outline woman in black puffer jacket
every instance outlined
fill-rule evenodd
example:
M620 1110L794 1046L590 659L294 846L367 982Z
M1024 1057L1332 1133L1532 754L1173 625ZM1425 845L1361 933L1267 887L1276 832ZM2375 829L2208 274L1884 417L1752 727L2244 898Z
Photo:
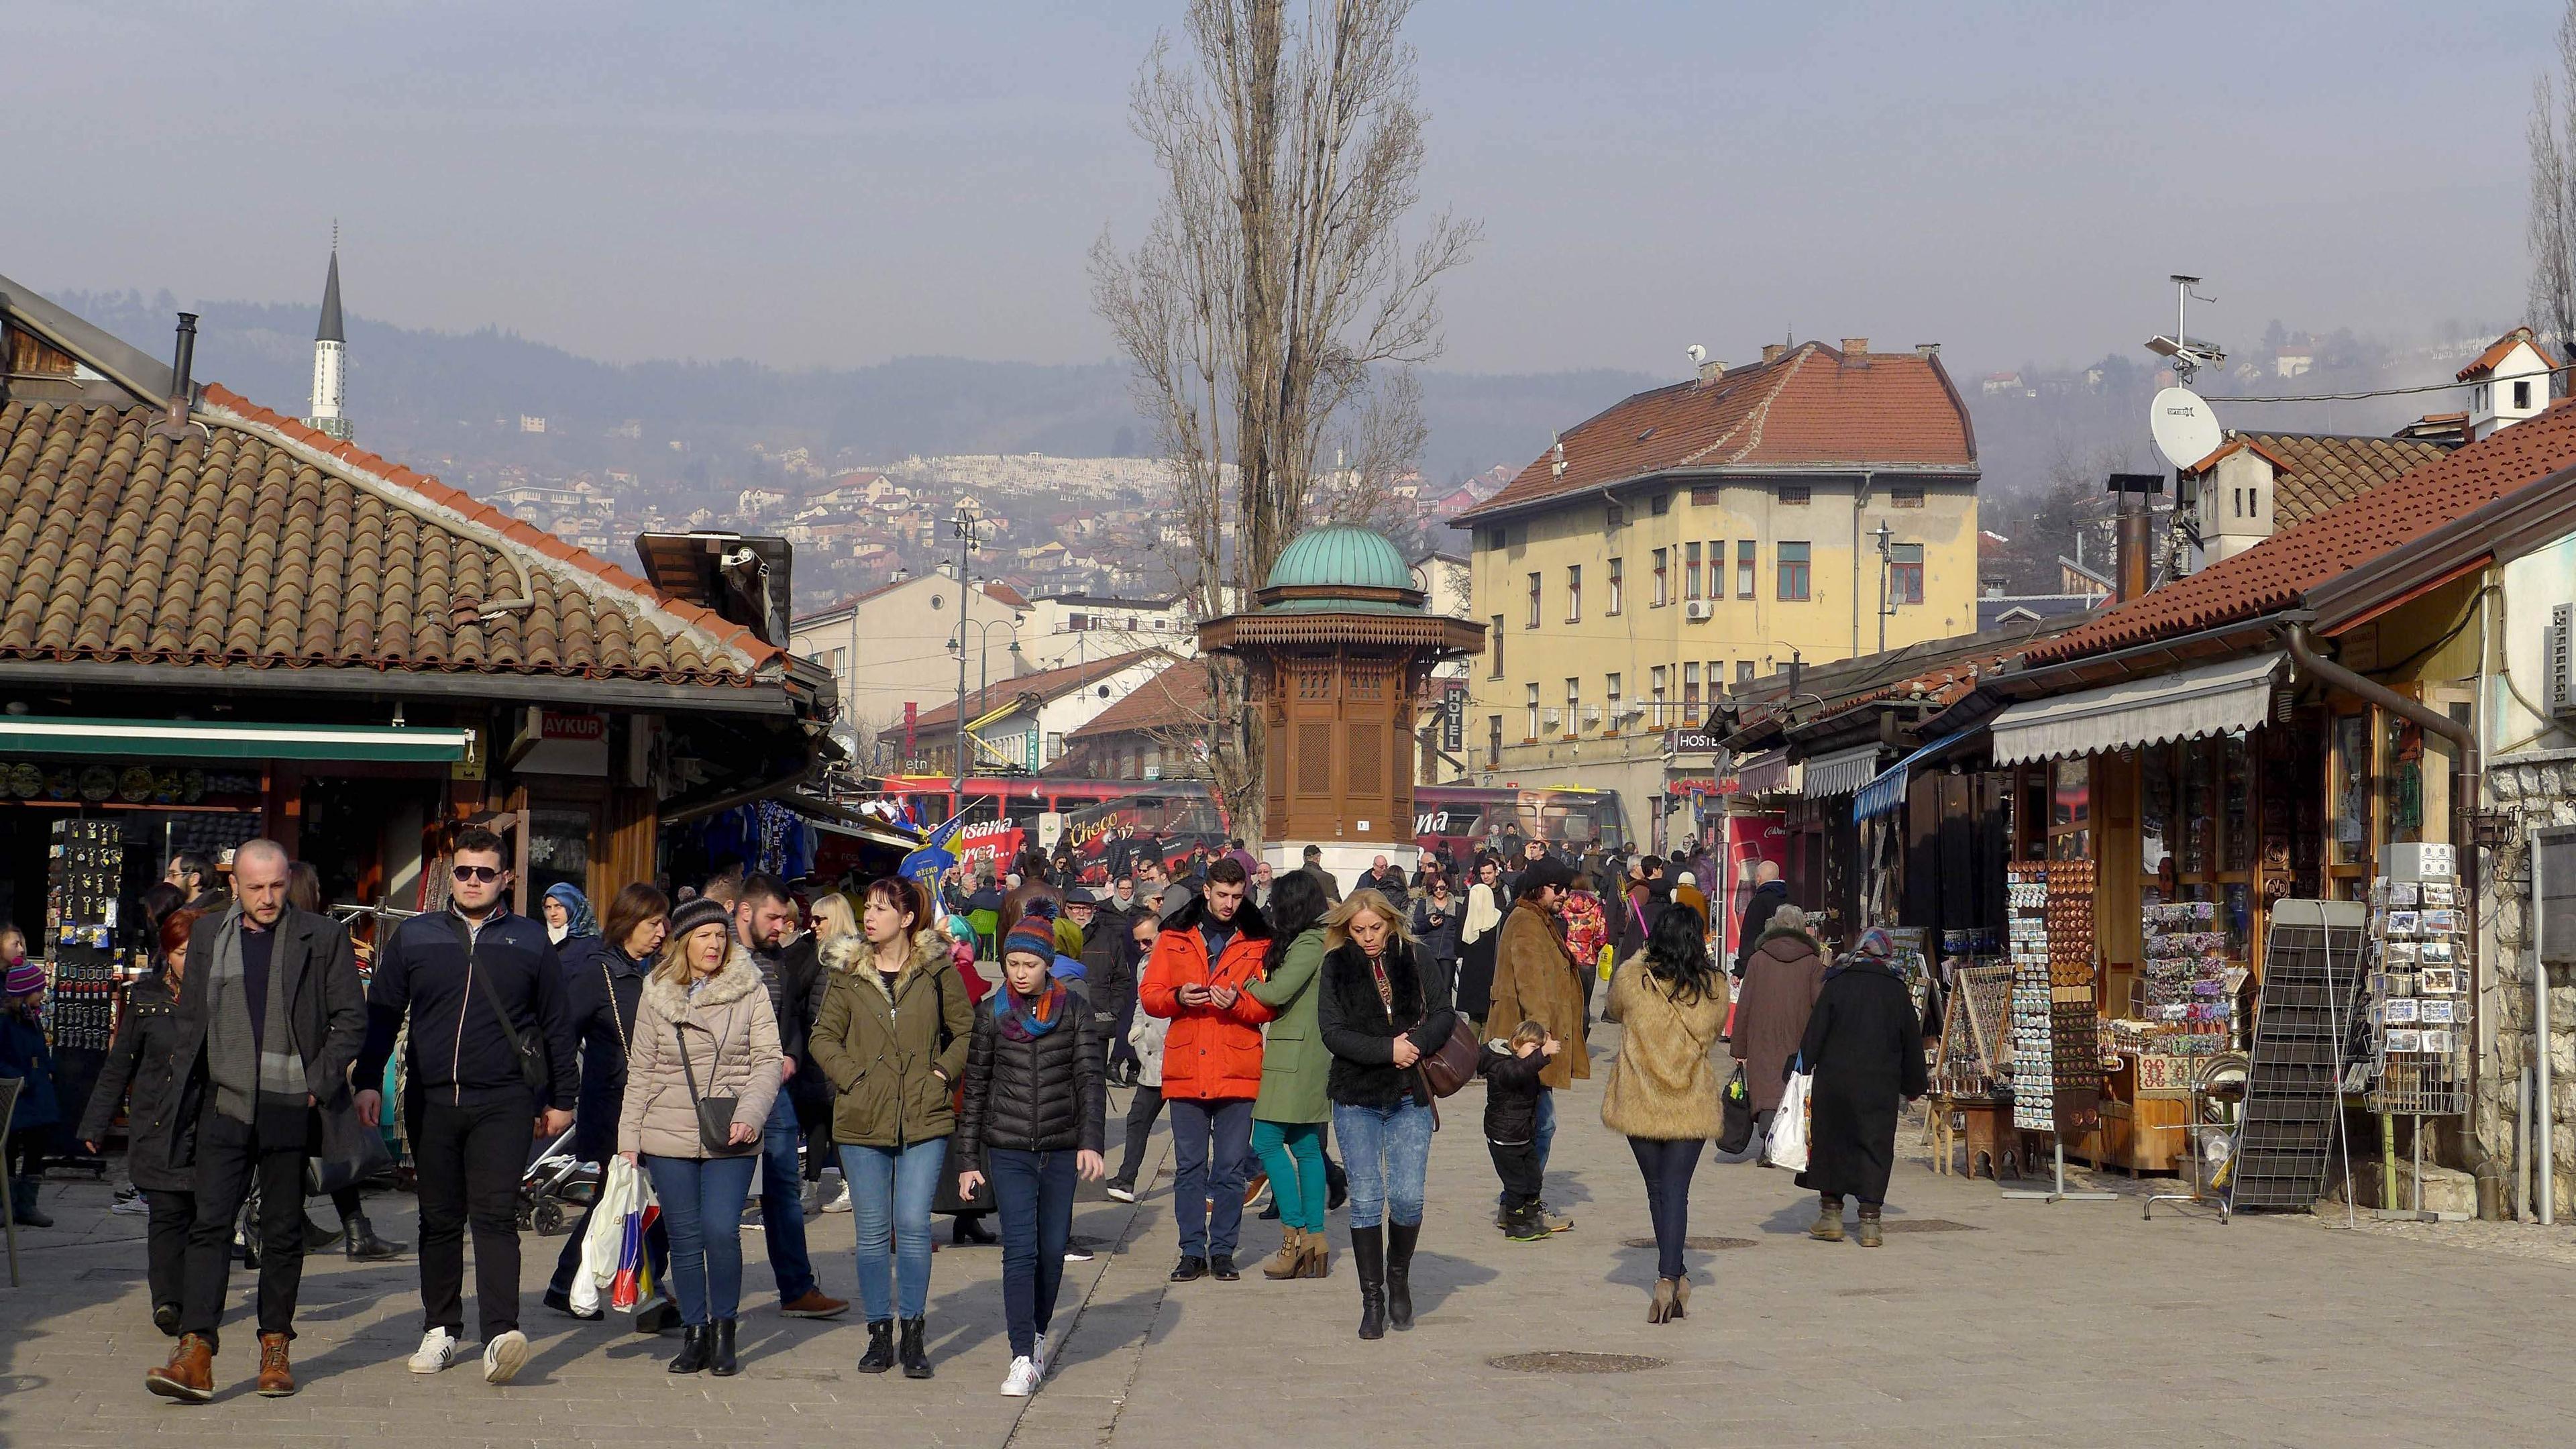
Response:
M89 1100L77 1135L94 1154L102 1148L117 1108L124 1104L128 1117L128 1172L148 1207L147 1277L153 1322L167 1335L177 1336L186 1241L195 1220L194 1113L181 1111L184 1085L172 1061L180 1030L175 1013L189 935L202 913L183 909L167 914L160 923L156 956L163 969L133 983L113 1044Z
M1048 1333L1069 1235L1076 1178L1103 1178L1104 1059L1088 1004L1077 990L1049 976L1055 952L1048 921L1033 916L1010 932L1005 945L1003 984L975 1014L963 1084L963 1107L956 1139L961 1197L968 1198L989 1177L1002 1228L1004 1303L1013 1359L1002 1393L1026 1397L1042 1379L1049 1355Z
M1352 1255L1363 1297L1362 1339L1380 1338L1387 1326L1408 1330L1413 1320L1408 1271L1423 1217L1428 1158L1435 1120L1430 1092L1416 1064L1450 1037L1454 1012L1429 1009L1403 915L1382 893L1364 888L1356 891L1328 918L1317 1029L1332 1059L1326 1083L1348 1176Z

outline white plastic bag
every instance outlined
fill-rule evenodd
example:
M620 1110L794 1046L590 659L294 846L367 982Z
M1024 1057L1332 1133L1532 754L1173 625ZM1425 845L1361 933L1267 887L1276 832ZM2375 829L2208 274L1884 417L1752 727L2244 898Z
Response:
M611 1282L619 1266L626 1217L639 1208L644 1192L640 1173L621 1156L612 1156L603 1172L594 1209L587 1220L579 1270L569 1296L575 1309L586 1313L600 1308L600 1291Z
M1776 1168L1802 1173L1807 1167L1809 1158L1809 1117L1812 1074L1801 1071L1789 1076L1773 1119L1764 1149L1764 1160Z

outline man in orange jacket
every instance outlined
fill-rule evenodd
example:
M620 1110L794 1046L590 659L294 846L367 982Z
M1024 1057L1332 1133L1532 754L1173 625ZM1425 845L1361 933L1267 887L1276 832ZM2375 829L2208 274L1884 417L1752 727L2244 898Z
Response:
M1242 988L1262 973L1270 932L1258 909L1247 900L1248 880L1240 861L1221 857L1208 867L1206 894L1167 911L1138 991L1143 1011L1172 1022L1164 1043L1163 1098L1169 1109L1176 1161L1175 1204L1181 1255L1169 1278L1180 1283L1211 1275L1222 1282L1240 1278L1233 1259L1243 1208L1242 1165L1249 1152L1253 1107L1262 1076L1262 1025L1274 1014Z

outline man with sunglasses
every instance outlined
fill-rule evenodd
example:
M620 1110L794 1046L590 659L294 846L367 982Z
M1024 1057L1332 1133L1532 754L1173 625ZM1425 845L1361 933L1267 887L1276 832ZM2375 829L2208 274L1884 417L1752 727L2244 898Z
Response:
M502 902L513 880L499 836L471 825L458 833L452 853L450 907L401 922L378 952L369 992L369 1036L357 1070L359 1083L378 1083L407 1016L410 1026L404 1111L418 1174L425 1337L408 1364L413 1373L436 1373L452 1363L461 1349L464 1233L470 1221L475 1246L477 1302L486 1382L507 1384L525 1362L529 1344L519 1329L519 1248L516 1223L517 1190L534 1139L550 1140L568 1128L579 1090L575 1032L563 998L560 965L543 923L515 915ZM359 1115L371 1127L381 1121L381 1094L367 1089L356 1096Z

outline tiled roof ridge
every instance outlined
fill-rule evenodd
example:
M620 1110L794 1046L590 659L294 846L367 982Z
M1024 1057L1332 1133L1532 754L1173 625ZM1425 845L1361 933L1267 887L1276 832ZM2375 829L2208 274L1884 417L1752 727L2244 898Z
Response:
M1113 675L1154 654L1178 659L1168 649L1151 645L1098 659L1057 666L999 680L967 693L966 700L978 710L990 710L996 700L1036 691L1050 696L1060 684L1082 685ZM917 717L916 724L952 723L958 707L953 700Z
M2076 628L2030 650L2032 663L2049 663L2184 632L2239 623L2296 603L2326 579L2360 566L2482 505L2538 484L2568 467L2576 452L2576 433L2576 400L2560 399L2536 416L2413 469L2280 531L2245 550L2175 582L2111 607ZM2489 477L2490 469L2506 474L2504 482Z
M526 552L575 585L612 588L642 609L664 614L706 642L737 657L749 674L784 657L786 651L705 607L664 595L638 576L441 482L262 406L220 384L208 382L197 412L270 442L358 485L391 497L395 503L423 507L460 526L488 536L484 540L519 567L527 566Z
M1812 342L1801 345L1779 363L1755 365L1770 374L1754 379L1761 395L1735 427L1703 448L1685 456L1677 467L1701 466L1703 460L1741 435L1745 435L1742 446L1734 448L1725 456L1726 463L1738 462L1761 443L1763 423L1787 384L1818 344Z

